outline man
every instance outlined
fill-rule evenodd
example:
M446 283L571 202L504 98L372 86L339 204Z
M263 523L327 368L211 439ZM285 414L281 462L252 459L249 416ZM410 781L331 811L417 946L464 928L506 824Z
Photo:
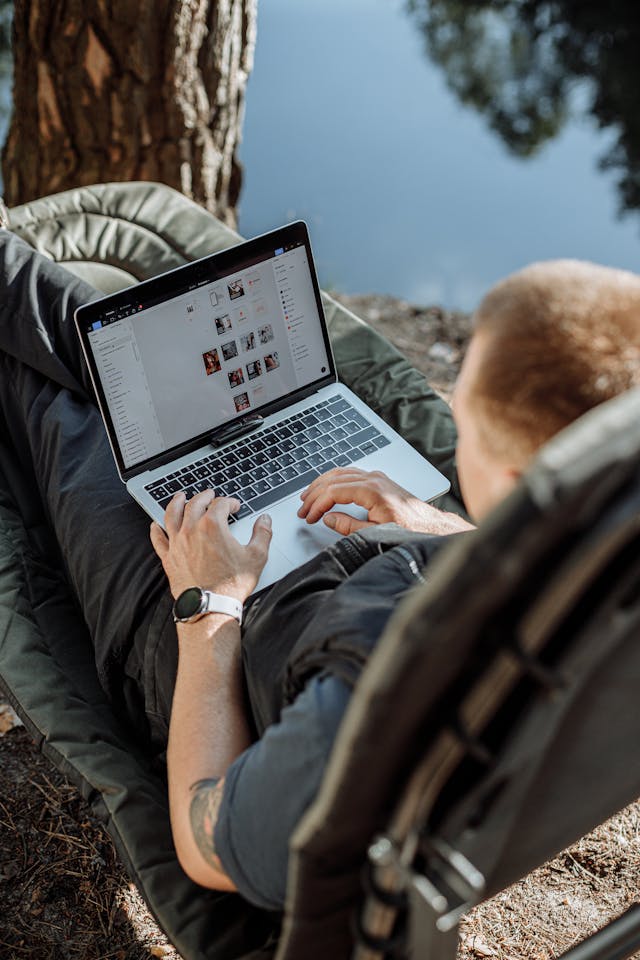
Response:
M572 261L536 265L502 282L483 300L475 316L476 329L455 391L453 408L459 435L457 459L460 484L471 516L479 521L510 492L538 449L550 437L592 407L640 382L640 277ZM241 696L240 629L231 617L215 614L178 628L180 654L169 741L168 762L172 823L179 859L195 881L217 888L234 888L226 867L247 892L254 875L269 874L258 861L267 816L263 813L242 858L234 850L233 803L238 801L237 820L242 823L252 822L243 800L260 790L260 807L284 792L268 788L278 756L296 755L295 718L283 720L282 743L265 750L264 742L252 748ZM269 517L258 518L250 545L239 548L228 533L226 519L235 502L204 493L187 504L179 494L166 510L166 534L154 523L151 533L153 545L161 558L174 596L193 584L245 601L255 586L267 556L270 536ZM381 474L367 474L353 467L320 476L304 493L299 515L312 524L320 519L344 535L371 525L393 522L412 530L443 535L468 529L467 522L422 503ZM328 700L319 710L334 727L325 730L327 751L349 695L335 678L324 682L335 689L316 694ZM284 761L285 791L305 791L304 770ZM357 521L333 507L351 502L367 508L369 521ZM274 905L283 894L281 873L279 892L266 881L267 905ZM231 783L224 776L239 755L245 758L233 766ZM285 829L273 844L287 845ZM218 860L216 846L225 854ZM224 800L221 823L216 826ZM202 739L203 728L212 732Z
M217 612L177 626L179 656L174 694L175 632L171 616L172 600L188 588L199 587L243 604L253 591L269 549L270 521L259 517L249 545L238 545L226 525L235 501L205 491L187 503L179 494L166 509L166 532L152 524L151 539L169 581L170 593L148 542L148 523L118 481L69 319L74 306L95 294L9 236L0 241L0 268L8 283L0 318L0 407L22 469L37 482L67 576L77 595L94 640L99 674L117 709L139 716L143 707L152 732L162 733L173 694L168 754L171 819L179 860L195 881L217 889L235 889L263 907L279 909L284 899L289 834L315 795L367 644L373 644L393 606L413 583L418 559L423 566L448 534L469 529L463 521L415 500L381 475L365 475L355 470L335 471L316 481L303 496L301 521L323 520L343 534L361 525L333 507L353 501L368 509L368 525L245 606L244 637L235 617ZM535 266L498 286L484 300L476 316L477 328L455 394L460 481L470 514L478 521L511 489L541 443L587 409L638 382L640 278L583 264L560 263ZM315 656L329 621L359 635L362 645L340 675ZM346 557L356 543L362 563L347 569ZM404 550L412 563L401 565L397 549ZM247 712L243 683L249 689L251 714ZM278 661L283 674L268 673ZM298 634L309 641L301 652ZM353 595L368 601L354 606Z

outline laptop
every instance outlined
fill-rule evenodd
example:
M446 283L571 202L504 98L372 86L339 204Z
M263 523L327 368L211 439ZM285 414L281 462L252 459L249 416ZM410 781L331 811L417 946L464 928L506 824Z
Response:
M165 507L176 491L185 490L188 497L209 488L241 500L241 509L231 520L231 530L241 543L248 542L257 514L268 511L273 519L273 537L268 561L256 590L266 587L337 539L337 535L320 522L311 526L296 516L302 490L316 477L334 467L355 464L364 470L381 470L422 500L430 500L449 490L448 480L338 380L306 225L297 221L78 308L75 320L119 474L131 496L155 520L162 524ZM358 508L339 508L366 517Z

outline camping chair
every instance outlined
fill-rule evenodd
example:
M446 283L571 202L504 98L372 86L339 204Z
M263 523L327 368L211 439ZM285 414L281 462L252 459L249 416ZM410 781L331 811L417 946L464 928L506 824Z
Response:
M279 918L248 906L236 896L201 890L185 877L175 859L167 817L166 785L132 736L115 718L98 685L87 633L61 576L48 562L46 525L29 490L0 445L0 685L46 756L76 784L108 829L125 865L159 923L186 960L265 960L277 950L279 959L390 955L389 938L415 957L452 956L458 912L516 878L640 794L639 778L632 764L615 766L634 727L631 693L638 670L630 637L637 632L637 561L632 554L639 516L633 492L640 420L636 394L595 413L552 445L519 490L477 533L445 551L426 587L401 607L357 689L322 791L294 837L284 932L278 948ZM12 210L12 226L34 245L107 292L235 242L238 236L181 196L159 185L122 183L72 191ZM453 437L444 405L391 345L329 298L324 298L341 377L453 479L453 495L444 505L461 511L453 468ZM590 775L599 760L610 775L606 795L593 797L576 813L572 808L578 774ZM360 870L369 861L364 903ZM589 735L599 756L588 756Z
M639 741L640 623L640 390L635 390L589 413L548 445L512 496L473 534L454 542L435 566L429 583L399 608L364 673L344 721L320 795L299 826L292 841L287 907L278 960L319 960L330 956L369 960L409 956L423 960L454 960L459 919L472 905L513 883L640 795L640 770L631 747ZM640 948L640 906L568 955L577 959L627 957Z

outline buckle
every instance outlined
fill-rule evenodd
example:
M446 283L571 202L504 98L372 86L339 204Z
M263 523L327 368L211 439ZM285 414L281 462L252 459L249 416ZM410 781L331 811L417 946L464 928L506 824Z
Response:
M427 956L432 960L454 960L458 941L458 925L461 917L478 902L485 888L485 878L464 855L439 838L420 838L413 833L407 840L404 850L419 851L423 865L423 869L415 869L412 864L415 856L408 865L400 848L387 836L378 836L369 847L368 854L378 888L396 895L402 890L408 897L409 921L407 933L411 956Z

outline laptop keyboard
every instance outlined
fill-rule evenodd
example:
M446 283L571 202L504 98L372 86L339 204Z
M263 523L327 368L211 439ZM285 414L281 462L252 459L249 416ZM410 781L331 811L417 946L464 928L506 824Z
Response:
M257 433L254 437L250 435L225 447L223 451L206 456L144 487L164 510L176 492L184 491L188 498L199 492L213 488L219 496L233 496L241 501L240 510L230 518L230 523L251 513L259 513L272 504L304 488L317 476L335 467L347 466L391 442L341 396L334 396Z

